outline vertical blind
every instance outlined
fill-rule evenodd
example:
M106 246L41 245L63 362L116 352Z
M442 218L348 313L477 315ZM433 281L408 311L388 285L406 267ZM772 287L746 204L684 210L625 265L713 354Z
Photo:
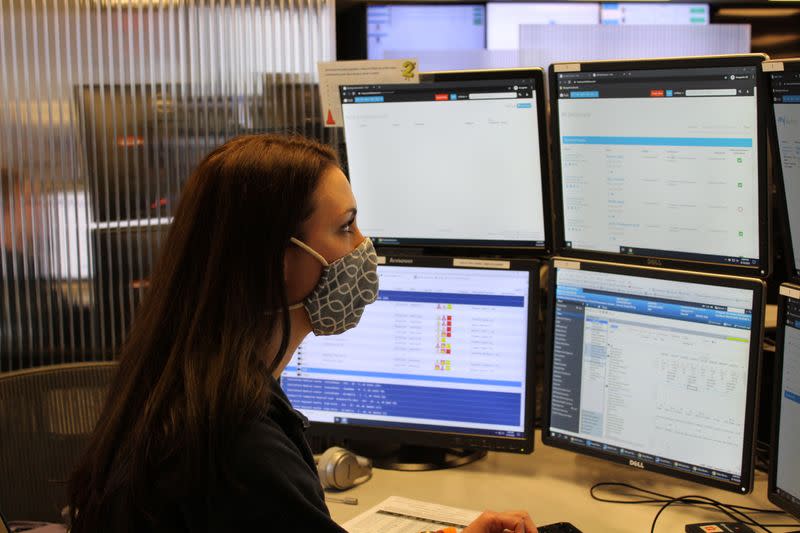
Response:
M337 146L339 133L324 128L319 112L316 62L334 58L334 6L332 0L0 0L0 198L3 216L0 220L0 371L45 364L112 358L125 338L185 179L202 156L230 137L245 133L293 131Z

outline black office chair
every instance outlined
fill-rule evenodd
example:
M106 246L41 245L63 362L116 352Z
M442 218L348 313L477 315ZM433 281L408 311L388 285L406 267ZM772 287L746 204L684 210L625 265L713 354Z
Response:
M50 366L0 374L0 501L5 515L10 521L25 520L61 522L61 509L67 505L66 482L77 463L99 416L106 393L117 368L117 363L84 363Z

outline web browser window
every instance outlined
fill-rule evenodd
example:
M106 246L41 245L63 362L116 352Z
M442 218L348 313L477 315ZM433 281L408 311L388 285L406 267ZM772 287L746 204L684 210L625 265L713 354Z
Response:
M344 86L341 90L349 176L359 207L359 228L379 244L405 243L409 242L544 247L546 234L540 142L547 142L540 136L537 99L542 98L541 87L536 87L533 79L498 80L423 83L418 85Z
M800 277L800 66L796 66L793 70L771 74L772 93L782 174L784 187L791 240L793 250L795 275Z
M566 248L691 260L733 265L754 266L759 265L759 188L757 126L756 67L734 67L561 73L557 74L557 85L561 188L564 217L564 244Z

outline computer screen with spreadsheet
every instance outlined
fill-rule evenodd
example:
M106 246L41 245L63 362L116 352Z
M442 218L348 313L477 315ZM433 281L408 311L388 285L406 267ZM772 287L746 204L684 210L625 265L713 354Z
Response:
M367 308L357 328L335 337L307 337L281 376L281 384L294 406L311 420L312 428L324 433L368 435L380 440L395 435L400 441L423 445L464 446L520 452L531 451L533 426L532 351L534 299L538 269L529 261L460 260L449 258L390 257L378 267L380 286L378 300Z
M778 328L775 364L776 373L770 472L768 496L771 501L800 519L800 457L797 452L800 448L800 286L785 284L780 287Z
M760 67L763 55L685 60L648 60L625 62L595 62L551 67L552 99L555 119L554 142L556 208L560 210L557 244L563 255L590 254L586 258L608 258L657 266L705 264L710 271L765 276L770 270L767 205L768 197L764 124L765 94Z
M780 65L780 71L770 71L773 109L775 116L776 137L783 186L784 208L788 224L787 232L790 246L788 255L792 262L793 275L800 280L800 60L793 61L769 62L773 65Z
M550 341L546 350L547 379L543 439L546 443L596 455L643 469L654 470L739 492L751 490L755 391L761 335L762 282L753 279L702 275L584 261L555 260L548 309Z

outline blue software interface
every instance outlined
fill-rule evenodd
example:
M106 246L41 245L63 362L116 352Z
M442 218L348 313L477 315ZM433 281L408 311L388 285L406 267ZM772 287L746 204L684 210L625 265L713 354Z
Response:
M759 265L759 172L757 124L756 67L619 70L603 72L573 72L557 74L557 86L561 184L565 248L750 266Z
M741 483L751 336L753 291L745 289L582 270L557 268L550 406L549 436L591 450L727 482Z
M485 5L372 5L367 7L367 59L384 59L384 51L405 52L439 50L472 50L485 48Z
M786 299L785 317L784 324L783 363L780 387L781 394L780 403L780 424L778 430L778 438L776 491L784 498L800 506L800 457L797 452L800 448L800 291L794 290L794 297Z
M800 65L796 65L794 70L771 74L772 94L784 187L785 191L790 232L794 258L794 271L796 276L800 277Z
M417 429L505 437L524 437L529 297L529 271L379 265L380 289L378 300L367 308L358 326L342 335L330 337L307 337L282 375L281 384L295 408L301 410L311 421L404 429Z

